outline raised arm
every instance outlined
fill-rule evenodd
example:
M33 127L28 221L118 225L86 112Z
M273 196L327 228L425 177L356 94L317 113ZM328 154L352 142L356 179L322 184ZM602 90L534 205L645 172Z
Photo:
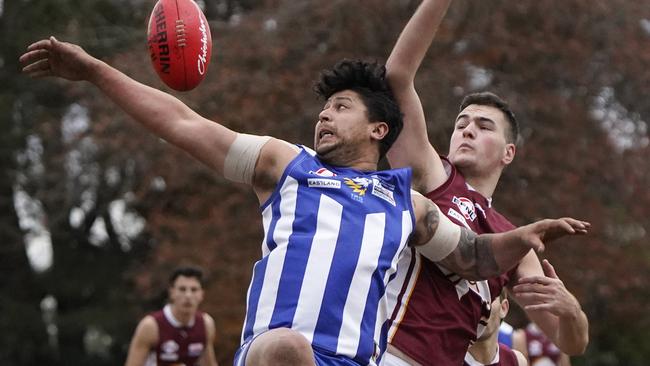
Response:
M202 117L173 96L138 82L105 63L89 55L79 46L50 38L33 43L20 58L25 73L32 77L54 76L74 81L85 80L95 85L124 111L153 133L185 151L214 170L223 175L227 156L233 144L242 135L215 122ZM252 183L261 200L274 186L288 162L296 155L296 151L287 144L277 140L267 144L256 140L259 144L257 151L259 159L263 159L269 164L253 164L255 180L249 179L246 183ZM230 179L229 170L225 169L225 176Z
M579 355L584 353L589 342L588 327L588 320L575 296L568 291L550 263L546 260L542 261L541 268L536 255L530 263L527 256L518 267L517 274L520 278L517 284L512 287L512 295L517 302L526 312L529 319L537 324L551 341L566 354L573 355Z
M570 218L554 219L546 219L503 233L478 235L467 229L457 226L442 214L434 203L422 196L414 193L413 198L416 217L416 226L410 243L417 247L420 254L435 262L439 262L443 265L459 275L469 280L482 280L497 276L512 268L532 249L536 251L542 251L547 243L565 235L585 234L590 224Z
M414 82L416 73L429 47L449 5L451 0L424 0L405 27L390 55L387 62L387 77L404 117L404 127L399 137L387 154L390 165L395 168L407 166L411 166L413 170L413 188L420 192L427 193L436 188L446 180L447 176L437 152L431 145L428 139L425 116L420 99L415 89Z

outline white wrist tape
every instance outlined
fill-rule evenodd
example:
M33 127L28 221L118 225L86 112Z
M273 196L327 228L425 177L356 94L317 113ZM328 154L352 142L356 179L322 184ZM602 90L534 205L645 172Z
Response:
M225 178L235 182L241 183L252 184L256 164L260 153L263 146L270 140L270 136L260 136L238 133L236 138L231 145L225 158L223 174Z
M438 226L432 238L426 243L416 247L420 254L421 254L432 261L436 262L441 260L448 256L458 245L460 239L461 227L455 224L441 212L440 208L436 205L439 215L438 214L439 220Z

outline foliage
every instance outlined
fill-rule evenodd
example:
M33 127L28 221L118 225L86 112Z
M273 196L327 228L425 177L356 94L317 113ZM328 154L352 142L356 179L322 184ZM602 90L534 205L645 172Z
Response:
M12 275L1 285L2 313L16 315L1 320L2 329L20 329L20 343L0 335L0 360L10 364L121 364L134 325L144 313L161 305L168 271L180 263L197 263L208 270L204 309L213 315L218 326L218 360L227 365L238 345L252 263L260 256L261 226L255 198L246 187L228 183L174 148L145 132L88 84L29 80L18 74L17 57L28 43L50 34L75 42L140 81L169 92L150 68L143 36L151 1L6 1L0 23L0 56L5 65L0 71L0 122L4 130L0 160L3 178L0 184L2 270ZM588 238L555 243L546 253L569 288L578 296L591 321L591 342L586 355L573 361L579 365L641 365L650 354L645 336L650 330L650 319L645 314L650 255L647 244L650 231L650 181L648 132L650 79L650 15L646 3L635 1L573 0L566 2L454 1L416 82L429 120L429 138L444 154L462 94L479 89L491 89L509 101L523 125L523 141L514 164L506 172L495 195L495 206L519 225L542 217L575 216L591 221L595 228ZM385 60L399 32L420 1L384 0L314 2L305 0L225 1L205 1L214 39L213 62L207 78L195 91L175 95L205 116L240 131L276 136L310 146L313 124L321 104L310 91L317 72L343 57ZM29 269L11 199L16 182L44 205L54 248L54 267L39 275ZM124 198L128 209L146 219L146 229L125 249L111 224L110 204ZM49 353L38 304L46 294L54 294L59 302L60 354ZM68 142L62 137L62 120L73 103L87 109L92 123L88 130ZM82 339L91 325L113 336L110 355L87 355ZM15 157L25 149L26 136L38 136L43 146L43 173L38 173ZM95 192L95 199L80 228L69 223L70 212L83 204L85 191ZM98 217L108 224L109 240L102 247L91 244L90 231ZM70 152L82 151L84 174L72 177L65 166Z

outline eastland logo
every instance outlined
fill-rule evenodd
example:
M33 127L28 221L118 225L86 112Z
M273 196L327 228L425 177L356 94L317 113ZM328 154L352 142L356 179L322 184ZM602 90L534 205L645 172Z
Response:
M201 40L202 45L200 51L202 52L198 56L197 64L198 66L198 71L200 75L203 75L206 71L207 58L208 46L208 40L207 29L206 25L201 17L199 17L200 25L199 29L202 35Z

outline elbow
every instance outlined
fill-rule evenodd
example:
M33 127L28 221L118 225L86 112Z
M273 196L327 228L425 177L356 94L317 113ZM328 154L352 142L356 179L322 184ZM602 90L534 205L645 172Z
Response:
M589 338L588 334L585 334L580 340L573 345L569 349L565 350L563 350L567 355L572 356L578 356L583 355L586 351L589 342Z
M405 68L398 65L392 64L387 64L386 69L386 79L388 80L389 84L393 90L398 89L404 89L414 84L414 75L406 71Z

